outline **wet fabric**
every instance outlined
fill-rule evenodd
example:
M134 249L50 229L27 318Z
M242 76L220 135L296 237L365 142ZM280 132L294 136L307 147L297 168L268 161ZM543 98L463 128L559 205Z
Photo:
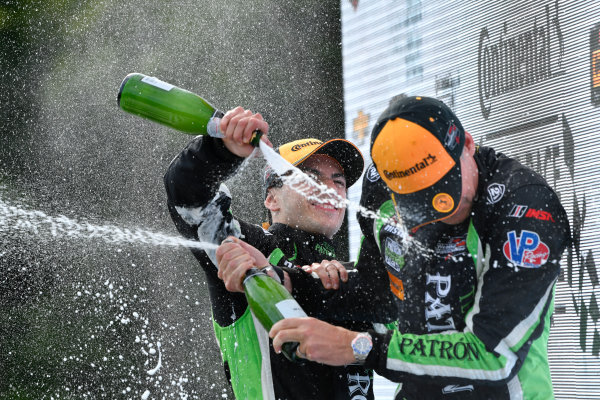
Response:
M386 333L371 332L375 343L365 365L391 380L402 384L396 399L550 399L553 394L547 358L547 347L553 303L554 286L560 271L559 260L570 239L570 230L566 214L556 194L539 175L523 165L488 148L479 148L475 156L479 171L479 184L470 219L459 225L447 225L439 222L426 225L410 233L410 241L404 237L389 191L372 166L364 178L362 205L381 214L376 220L359 215L364 241L358 263L379 257L386 267L389 277L390 291L396 297L398 328Z
M210 295L215 334L220 347L225 369L229 377L236 398L243 399L352 399L373 398L372 372L361 366L331 367L312 362L292 363L280 354L276 354L262 326L251 318L245 296L241 293L229 293L217 275L217 269L203 250L191 250L205 272ZM219 198L219 213L223 224L238 223L243 239L271 258L271 263L281 266L298 278L299 285L310 293L296 298L308 315L315 316L323 306L318 298L326 293L320 281L313 278L296 266L336 258L336 248L333 242L324 236L309 234L282 224L275 224L267 230L237 219L228 212L231 199L225 192L222 196L217 196L221 183L234 173L243 160L224 148L221 140L208 137L197 137L172 162L165 176L165 183L170 213L178 229L185 237L196 240L203 221L201 210L213 199ZM330 310L337 323L356 330L367 330L372 324L352 322L352 313L340 313Z

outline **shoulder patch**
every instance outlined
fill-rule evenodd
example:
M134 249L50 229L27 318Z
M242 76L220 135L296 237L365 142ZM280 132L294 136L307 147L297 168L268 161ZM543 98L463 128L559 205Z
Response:
M505 191L505 186L504 184L496 183L492 183L494 184L490 184L487 188L488 195L487 200L487 204L494 204L501 200L504 195Z
M549 248L545 243L541 241L539 235L535 232L526 230L522 230L518 238L515 230L507 232L507 240L503 246L503 254L513 265L526 268L538 268L546 263L549 257Z

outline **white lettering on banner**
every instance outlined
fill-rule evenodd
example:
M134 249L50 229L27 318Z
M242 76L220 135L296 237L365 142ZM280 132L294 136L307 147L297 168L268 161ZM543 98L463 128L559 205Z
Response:
M438 297L433 297L427 290L425 293L425 302L427 306L425 310L425 315L427 322L428 331L435 331L455 329L455 325L451 313L451 309L450 305L442 303L442 299L447 296L451 288L451 276L441 276L439 273L435 275L427 274L426 279L427 285L434 284L435 288L435 292ZM441 320L446 317L449 316L443 322L443 324L432 323Z
M367 395L370 387L371 381L370 377L367 375L361 375L357 373L355 374L347 374L348 382L350 387L348 387L350 395L354 395L355 392L360 391L357 395L352 397L352 400L366 400L366 397L363 395Z

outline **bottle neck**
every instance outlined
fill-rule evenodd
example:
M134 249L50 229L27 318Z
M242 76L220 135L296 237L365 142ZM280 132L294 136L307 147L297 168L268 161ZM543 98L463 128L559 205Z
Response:
M247 280L252 277L257 276L268 276L264 271L258 268L254 267L255 268L250 268L250 269L246 271L246 276L243 283L245 284L246 280Z

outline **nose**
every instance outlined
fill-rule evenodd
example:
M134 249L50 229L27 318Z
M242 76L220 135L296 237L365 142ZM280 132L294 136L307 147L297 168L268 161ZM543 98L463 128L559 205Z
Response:
M334 191L343 199L347 198L346 197L346 188L341 186L337 184L335 178L324 178L321 183L325 184L328 188Z

